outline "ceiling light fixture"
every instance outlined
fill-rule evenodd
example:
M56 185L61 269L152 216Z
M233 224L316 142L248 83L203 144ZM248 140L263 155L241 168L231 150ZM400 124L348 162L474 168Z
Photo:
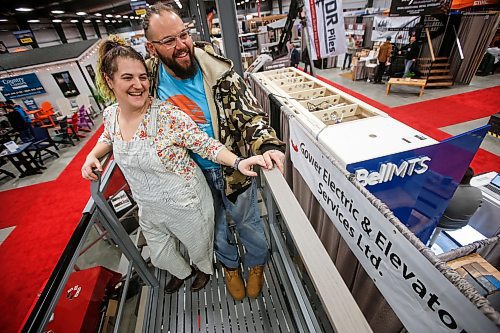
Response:
M115 15L115 18L121 18L121 15Z
M107 23L111 22L108 20L103 21L106 23Z
M118 23L122 23L122 20L118 20Z
M114 16L111 14L106 14L106 17L110 18Z
M83 23L89 23L92 21L88 19L87 19L83 21L85 22Z
M88 14L85 12L77 12L76 15L80 16L84 16Z
M6 22L9 20L5 19L0 19L0 22Z
M80 22L78 21L79 20L73 19L69 22L74 23Z
M126 15L123 15L122 18L127 19L130 17Z
M98 17L101 17L103 15L100 13L95 13L94 15Z
M29 23L38 23L41 21L38 19L31 19L26 21Z
M55 23L60 23L63 21L60 19L53 19L52 22Z
M16 8L15 10L21 12L28 12L33 11L33 8L19 7L20 8Z
M98 19L96 20L95 21L95 22L100 23L102 21Z
M63 14L66 12L62 10L52 10L51 13L54 14Z
M110 22L115 23L116 23L116 20L113 20Z

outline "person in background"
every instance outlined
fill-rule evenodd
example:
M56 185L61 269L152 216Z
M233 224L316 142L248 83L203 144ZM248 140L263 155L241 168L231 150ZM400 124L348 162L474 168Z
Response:
M6 100L5 103L6 105L10 105L11 106L18 112L19 112L27 124L31 124L31 119L28 114L26 114L25 110L19 105L14 103L14 101L10 100Z
M13 101L12 103L7 103L10 101L6 101L4 108L7 113L5 115L14 131L18 132L20 139L24 142L34 141L33 132L31 126L31 124L27 122L25 118L20 112L16 111Z
M390 59L392 52L391 38L392 37L388 36L385 42L380 46L378 55L377 59L378 61L378 65L377 70L374 81L375 84L379 83L383 83L381 81L386 68L390 63Z
M472 216L482 204L482 193L480 189L469 184L474 174L474 170L469 166L463 177L440 220L437 227L457 229L466 225Z
M345 70L346 66L346 62L348 59L348 64L347 68L349 68L351 67L352 57L356 50L356 47L353 35L349 35L349 36L346 42L347 47L347 51L346 51L344 60L342 68L342 70Z
M141 55L117 36L112 36L101 44L99 51L97 85L102 95L108 100L118 101L104 111L104 131L82 166L82 177L88 180L98 180L92 168L103 169L98 159L112 151L116 162L127 180L139 209L139 223L148 245L152 264L171 273L172 277L165 287L165 292L172 293L178 290L189 277L196 276L191 286L191 291L198 291L205 286L213 272L213 248L214 208L211 194L203 173L189 155L188 149L216 163L222 164L239 171L243 175L252 177L258 175L250 169L254 165L266 166L263 156L257 155L245 159L238 157L227 149L222 144L201 131L191 118L170 103L163 102L149 97L149 83L146 65ZM190 266L179 250L179 242L184 245L194 266Z
M410 39L410 44L406 46L404 51L405 61L405 70L403 76L404 77L409 77L410 71L419 53L419 48L418 43L415 36L411 36ZM402 51L399 51L399 54L402 54Z
M307 45L303 50L302 53L302 59L301 59L304 64L304 72L309 73L312 69L310 63L310 59ZM308 72L308 68L310 69Z
M274 129L269 126L266 115L242 78L235 72L231 61L216 54L208 43L194 43L181 18L172 6L157 3L147 9L143 24L148 48L154 57L148 60L152 82L150 90L151 94L176 105L193 119L203 131L221 141L228 150L242 156L262 154L268 168L272 168L274 162L282 173L285 144L277 139ZM226 279L226 287L235 300L240 300L247 296L255 298L260 294L264 282L263 271L268 258L268 248L264 228L256 198L257 189L255 180L245 176L233 168L221 167L202 157L194 155L195 161L201 166L212 192L215 208L215 236L214 249L218 260L224 267L224 275ZM249 267L249 277L245 286L239 270L240 260L237 246L232 240L226 214L231 216L242 243L246 249L244 260L245 267Z
M300 54L297 48L294 43L291 43L290 45L291 49L290 56L291 66L292 66L297 68L299 63L300 63Z

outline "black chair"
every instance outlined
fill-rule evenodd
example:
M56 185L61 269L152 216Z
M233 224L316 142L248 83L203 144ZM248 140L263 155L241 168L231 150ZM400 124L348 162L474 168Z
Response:
M29 151L35 152L35 157L41 165L43 165L43 161L42 157L48 154L57 158L60 156L56 153L48 148L53 147L57 150L59 150L55 143L49 134L47 128L39 127L34 127L33 132L34 136L33 145L28 148Z
M57 129L56 127L56 133L58 133L54 136L53 141L57 144L70 144L74 146L76 145L73 141L72 136L76 135L74 132L73 128L68 124L67 116L65 116L59 119L58 118L59 126ZM68 133L71 132L71 134Z
M1 168L0 169L0 174L4 174L10 177L15 178L17 177L12 173L8 171ZM2 157L0 157L0 167L6 164L7 163L5 159Z

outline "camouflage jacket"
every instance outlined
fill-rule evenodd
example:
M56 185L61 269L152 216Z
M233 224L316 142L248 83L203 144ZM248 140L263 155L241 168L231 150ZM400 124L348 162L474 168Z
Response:
M236 155L246 157L257 154L261 154L268 150L277 149L284 152L285 144L278 139L274 130L269 126L267 116L262 110L253 94L242 78L233 69L233 65L231 61L216 54L210 44L197 42L194 48L195 57L202 71L205 92L210 111L215 137ZM245 176L231 167L223 166L223 170L226 196L232 201L251 184L251 178ZM157 89L159 81L159 58L148 59L147 64L151 79L150 94L157 98Z

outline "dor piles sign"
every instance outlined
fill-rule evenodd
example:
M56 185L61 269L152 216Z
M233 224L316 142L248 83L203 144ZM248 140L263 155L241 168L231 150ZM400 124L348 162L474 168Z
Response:
M310 136L301 127L296 120L290 119L290 134L291 160L324 210L351 250L409 332L444 332L449 333L498 332L498 328L482 313L419 252L347 178L324 155Z
M344 24L342 2L341 0L304 0L306 10L307 20L307 26L311 59L315 60L345 53L346 49L345 31Z

